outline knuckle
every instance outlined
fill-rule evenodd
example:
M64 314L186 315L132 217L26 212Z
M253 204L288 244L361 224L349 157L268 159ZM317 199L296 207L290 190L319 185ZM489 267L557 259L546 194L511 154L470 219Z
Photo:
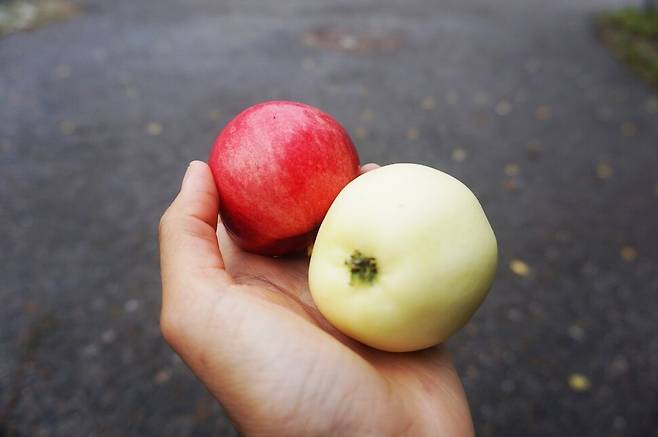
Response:
M164 308L162 309L160 320L160 330L163 337L168 344L175 348L176 345L180 336L180 321Z
M167 212L165 212L161 217L159 221L158 228L158 234L161 238L167 225Z
M158 227L158 235L161 242L165 238L170 234L170 230L173 224L172 223L173 218L172 218L170 209L167 209L160 219Z

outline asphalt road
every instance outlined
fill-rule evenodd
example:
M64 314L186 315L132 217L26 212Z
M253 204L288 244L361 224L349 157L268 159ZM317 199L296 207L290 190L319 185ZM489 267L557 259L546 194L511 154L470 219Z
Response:
M375 0L325 1L85 0L81 16L0 40L0 436L189 436L236 435L221 410L159 336L160 291L156 235L157 219L173 196L189 160L206 157L215 135L232 116L251 103L275 98L305 101L335 115L350 130L364 162L417 162L431 165L461 178L480 197L500 242L500 263L497 281L487 301L464 331L449 342L467 390L479 436L658 436L658 273L658 97L599 45L590 26L593 13L623 2L590 0L408 1Z

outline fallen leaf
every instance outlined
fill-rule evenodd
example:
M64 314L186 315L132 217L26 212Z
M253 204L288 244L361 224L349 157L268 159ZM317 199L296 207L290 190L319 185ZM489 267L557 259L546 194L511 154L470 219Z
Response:
M355 136L359 139L366 139L369 135L369 134L368 130L362 127L357 127L355 130Z
M504 173L508 176L512 177L518 175L520 172L520 167L518 164L514 163L510 163L504 166Z
M63 120L59 125L60 132L64 134L65 135L70 135L74 133L76 131L77 127L76 123L72 121L68 120Z
M636 134L637 130L636 126L632 123L628 122L627 123L623 123L621 126L621 132L623 136L628 137L634 136Z
M213 108L208 111L208 118L213 121L217 121L221 120L222 114L220 110L216 109Z
M539 158L543 152L543 146L538 140L534 139L527 143L527 152L528 158L534 160Z
M583 328L577 325L573 325L569 327L568 332L570 338L577 341L581 341L583 340L585 336L585 332Z
M658 98L656 98L652 97L647 100L645 104L645 109L648 113L653 114L658 113Z
M494 110L496 114L500 116L504 116L508 115L511 111L512 110L512 106L510 102L506 100L500 100L495 106Z
M418 139L419 135L419 132L417 128L413 127L409 128L408 127L406 134L407 139L412 140L412 141Z
M596 168L596 172L597 176L601 179L607 179L611 177L613 172L612 168L609 164L602 162L597 164Z
M452 159L456 162L461 162L465 161L467 157L467 153L464 149L460 148L457 148L452 151Z
M589 379L585 375L578 373L574 373L569 376L568 383L569 387L574 391L579 392L583 392L589 390L591 386Z
M474 103L476 107L482 107L486 106L489 102L490 98L488 94L484 92L477 92L473 97L473 103Z
M452 105L457 104L459 100L459 97L457 93L453 92L448 92L445 97L445 100L447 104Z
M55 71L55 76L59 79L64 79L70 77L72 73L72 69L69 65L65 64L61 64L57 65L54 71Z
M510 192L517 191L520 189L520 185L517 179L507 179L502 182L503 189L506 191Z
M125 89L125 93L127 97L131 98L135 98L140 96L140 92L139 91L136 87L132 86L126 86Z
M549 106L541 105L536 108L535 113L535 118L540 121L544 121L549 119L552 115L552 111L550 107Z
M435 98L431 96L426 96L421 102L421 107L426 110L431 110L435 109L437 104Z
M361 119L365 121L371 121L374 119L374 115L373 111L369 110L364 110L361 114Z
M621 248L620 254L622 258L625 262L631 262L635 261L638 255L637 251L634 247L629 245L626 245Z
M510 270L515 274L522 277L525 277L529 275L531 270L529 266L524 262L518 259L512 259L509 264Z
M159 123L155 122L151 122L147 124L146 129L147 133L152 136L157 136L161 134L163 129L161 125Z

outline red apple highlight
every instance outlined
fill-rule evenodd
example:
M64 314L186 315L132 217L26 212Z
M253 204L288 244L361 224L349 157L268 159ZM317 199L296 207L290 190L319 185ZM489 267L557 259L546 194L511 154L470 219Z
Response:
M251 252L273 256L302 251L311 243L318 228L331 204L343 187L359 174L359 159L355 148L347 132L334 118L314 107L300 103L284 101L268 101L249 107L228 123L216 139L208 161L220 196L220 215L231 237L242 248Z

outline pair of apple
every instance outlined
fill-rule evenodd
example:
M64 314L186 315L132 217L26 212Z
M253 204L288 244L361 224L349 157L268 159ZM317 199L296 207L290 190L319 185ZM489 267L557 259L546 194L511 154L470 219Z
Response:
M493 231L477 199L467 187L456 179L433 168L414 164L393 164L359 175L359 158L349 135L334 118L314 107L295 102L273 101L251 106L228 123L215 141L209 161L221 199L221 216L229 234L242 249L265 255L276 256L302 251L314 243L309 270L309 286L313 299L323 316L342 332L370 346L387 351L410 351L426 348L442 342L467 322L484 299L493 281L497 260L497 246Z

